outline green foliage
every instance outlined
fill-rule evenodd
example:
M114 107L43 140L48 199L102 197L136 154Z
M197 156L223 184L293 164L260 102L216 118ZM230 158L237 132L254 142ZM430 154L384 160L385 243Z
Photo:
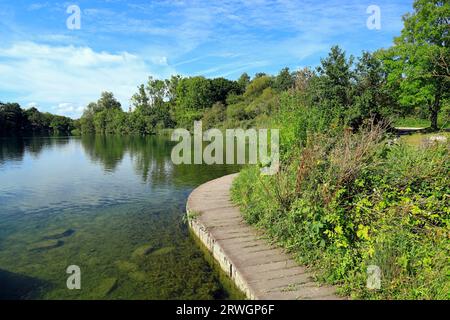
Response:
M69 118L48 113L41 113L34 107L26 110L22 109L18 103L5 103L7 104L0 103L0 136L31 134L49 134L53 133L58 134L69 134L74 128L74 124L73 120Z
M212 86L211 82L207 79L203 77L193 77L191 78L185 78L180 81L177 88L177 107L180 108L192 110L205 109L213 105L213 95Z
M265 89L271 86L272 82L272 81L271 77L264 75L262 76L256 77L247 87L247 88L244 94L243 93L244 98L249 98L260 95L263 91Z
M357 298L396 299L447 299L449 282L447 277L448 265L447 257L450 207L449 154L448 146L435 146L425 149L415 149L402 145L387 145L367 131L359 134L339 134L335 136L311 134L307 145L289 161L285 161L282 171L277 176L265 177L260 175L258 168L252 167L242 171L233 186L232 193L234 201L239 204L247 221L263 229L275 240L295 254L299 261L315 267L323 281L340 285L341 292ZM366 285L366 268L370 265L378 265L382 271L382 290L367 290Z
M97 107L95 111L100 112L106 110L121 110L121 105L114 97L113 93L109 92L102 92L100 99L97 102Z
M218 102L213 105L213 107L206 111L203 116L202 120L204 129L208 129L212 128L218 124L223 123L226 117L226 112L225 114L226 109L225 105L221 102Z
M347 59L344 51L337 46L333 46L327 58L321 59L321 65L316 69L319 76L315 84L314 100L327 108L340 109L342 116L348 107L349 108L352 102L353 90L352 82L354 75L352 68L353 66L353 56Z
M273 85L274 89L278 90L280 92L288 90L294 87L294 80L295 82L293 75L290 73L289 68L283 68L277 76L275 77Z
M365 52L356 62L338 47L334 47L315 72L306 69L293 74L293 90L286 92L292 86L285 86L278 98L278 108L271 112L273 126L281 129L281 171L275 176L261 176L257 167L250 167L241 172L232 189L233 200L240 206L246 220L264 230L277 242L295 254L299 261L315 267L323 281L339 285L341 292L356 298L381 299L448 299L448 235L450 231L450 146L433 144L414 147L390 142L381 125L394 116L421 118L426 115L430 117L432 129L436 129L439 122L445 127L449 121L448 25L449 5L446 1L416 0L414 4L415 13L404 16L405 27L395 46L388 50L381 50L373 54ZM250 108L268 87L277 88L282 73L287 78L288 71L284 70L274 81L262 73L249 84L243 97L229 97L234 102L228 106L227 115L246 122L258 115ZM367 268L370 264L380 266L382 273L382 286L380 290L366 289Z
M449 67L450 63L449 30L450 5L448 1L434 0L415 0L414 5L414 12L404 16L404 28L400 36L395 39L395 45L386 51L382 51L382 57L389 73L389 83L391 88L396 91L400 103L407 108L417 107L428 113L431 122L431 126L434 130L438 129L438 116L443 104L449 99L450 85L450 78Z
M352 127L358 127L366 119L373 119L377 121L388 118L398 109L396 101L386 85L386 73L382 61L372 54L368 52L363 52L362 56L358 60L355 70L355 77L354 102L351 109L351 113L347 116Z
M237 83L239 87L240 91L239 93L241 93L245 92L247 87L250 82L251 78L250 77L247 73L243 73L239 78L237 81Z

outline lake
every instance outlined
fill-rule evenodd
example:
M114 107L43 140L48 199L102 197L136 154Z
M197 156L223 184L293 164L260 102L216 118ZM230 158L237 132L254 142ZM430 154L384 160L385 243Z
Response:
M190 234L184 221L186 199L191 191L197 186L209 180L238 171L239 167L220 165L173 165L170 155L174 143L163 137L82 136L71 137L0 138L0 299L219 299L234 298L234 293L226 290L219 279L220 275L207 262L205 256ZM69 274L65 272L69 265L79 266L81 271L81 290L68 290L66 283Z

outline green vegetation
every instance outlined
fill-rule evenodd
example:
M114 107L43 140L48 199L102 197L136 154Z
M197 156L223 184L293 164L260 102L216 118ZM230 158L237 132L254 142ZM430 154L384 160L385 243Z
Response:
M69 118L48 113L41 113L35 107L25 110L24 110L16 103L7 103L5 104L0 102L0 136L20 135L29 134L69 134L74 128L74 121Z
M414 13L405 15L404 20L404 28L400 36L394 39L395 45L389 49L380 51L380 55L385 62L386 68L389 73L388 82L392 91L396 93L399 103L405 108L415 108L417 112L428 114L431 122L431 128L437 131L439 111L444 108L448 114L450 92L449 88L450 74L450 40L449 29L450 5L447 1L437 0L415 0L414 5Z
M431 145L427 147L414 148L402 143L391 145L383 138L383 132L378 126L352 134L339 129L320 132L311 131L307 133L306 145L301 148L292 144L284 147L298 148L286 157L281 170L277 175L270 177L261 176L258 169L254 167L243 170L232 188L233 200L239 204L247 221L263 229L279 244L290 250L300 262L316 267L321 280L340 285L341 293L357 298L406 299L447 299L449 286L448 274L448 243L450 203L450 161L448 145ZM366 270L369 265L379 265L383 274L381 290L366 290Z
M314 74L307 70L295 90L280 94L278 112L274 115L272 125L281 129L281 169L275 176L262 176L257 167L250 167L242 171L232 187L232 198L240 206L246 220L265 231L278 244L288 249L300 262L314 267L320 280L337 285L341 293L355 298L374 299L449 299L448 236L450 232L450 146L447 133L439 134L440 139L430 139L432 135L413 136L395 140L389 133L389 121L393 115L408 116L428 114L432 129L438 129L438 118L444 126L448 121L449 72L443 69L441 63L448 65L448 19L450 7L447 2L417 0L414 5L415 14L405 16L405 29L394 48L371 55L365 52L353 68L353 58L347 59L339 48L334 48ZM379 266L382 274L381 289L373 290L366 288L367 269L371 265ZM443 32L442 21L446 21L447 32Z
M409 116L405 117L400 117L396 119L395 120L393 124L395 127L422 128L428 128L430 125L430 121L427 119L412 116ZM438 119L438 127L441 129L450 129L450 116L443 113L442 113Z
M450 142L450 133L446 132L442 132L437 135L434 133L427 133L429 134L422 133L418 133L406 135L401 137L401 140L405 143L412 146L420 147L424 145L428 145L434 143L432 140L438 138L446 139Z
M232 190L234 201L240 205L247 221L267 231L274 241L290 250L300 262L317 267L319 278L324 281L339 285L341 292L357 298L382 299L449 299L448 236L450 232L450 164L448 142L425 143L415 136L397 141L390 133L392 125L429 127L433 131L450 127L450 95L449 2L440 0L414 0L414 13L404 16L404 28L393 47L372 53L364 51L359 58L348 57L343 49L335 45L315 70L308 68L292 72L286 67L275 76L259 73L252 78L245 73L236 81L221 78L189 77L174 76L164 80L150 78L133 96L130 110L126 112L111 92L103 92L99 100L88 105L81 118L72 125L92 144L91 156L102 158L95 152L105 144L116 142L112 138L106 142L97 136L94 142L87 138L89 133L147 135L178 127L191 128L194 120L202 120L205 128L272 127L281 129L281 171L270 178L261 176L257 167L250 167L242 171ZM0 133L18 133L41 128L54 132L69 132L72 127L70 119L40 113L32 109L24 111L16 104L0 104ZM366 285L368 265L379 265L383 276L381 290L367 290ZM156 248L150 247L134 248L140 258L154 256L173 257L171 247ZM117 263L133 280L142 277L135 264ZM111 277L101 289L107 292L117 284ZM104 167L114 167L122 154L118 154ZM141 269L151 269L143 263Z
M367 117L379 121L388 119L397 125L418 125L428 127L435 131L449 126L450 112L449 94L450 69L449 26L450 4L441 0L415 0L414 12L404 16L404 29L391 48L380 50L374 53L364 52L357 61L352 57L347 58L343 50L335 46L316 70L305 69L292 72L287 68L282 69L276 77L259 72L252 78L245 73L235 81L222 78L208 79L202 76L190 77L173 76L169 79L155 79L150 77L146 83L138 86L137 91L131 98L131 105L127 113L111 92L103 92L98 101L88 104L80 120L73 121L67 118L39 112L34 108L24 111L16 103L0 104L0 135L29 132L49 132L70 133L75 126L75 134L103 133L147 135L159 133L175 127L191 128L194 120L203 120L205 127L250 127L270 124L272 116L277 113L283 92L290 91L300 91L307 93L302 97L308 105L319 105L330 115L339 114L338 121L357 129Z

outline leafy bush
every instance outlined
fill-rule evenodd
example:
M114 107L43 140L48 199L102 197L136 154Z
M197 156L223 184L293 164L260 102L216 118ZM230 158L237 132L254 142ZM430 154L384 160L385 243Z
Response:
M383 138L383 130L378 126L372 126L354 134L344 130L336 130L333 134L308 131L303 148L296 148L289 158L284 160L282 168L276 176L260 176L258 168L250 167L240 173L232 188L232 199L239 204L247 221L263 229L277 242L291 251L299 261L316 267L320 280L339 285L341 293L357 298L398 299L448 299L448 238L450 223L450 163L448 146L431 146L418 149L402 145L390 145ZM366 270L369 265L378 265L382 271L382 287L379 291L366 289Z

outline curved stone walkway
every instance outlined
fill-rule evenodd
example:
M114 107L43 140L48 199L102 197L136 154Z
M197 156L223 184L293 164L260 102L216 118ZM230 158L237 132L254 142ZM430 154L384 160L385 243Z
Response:
M254 227L250 226L244 221L238 208L230 202L230 188L233 180L238 174L234 174L207 182L193 191L189 197L187 204L187 210L191 229L208 249L223 269L246 295L250 299L269 299L273 300L294 299L340 299L335 294L334 287L320 286L314 281L311 273L307 271L305 267L300 266L287 254L281 249L270 245Z

